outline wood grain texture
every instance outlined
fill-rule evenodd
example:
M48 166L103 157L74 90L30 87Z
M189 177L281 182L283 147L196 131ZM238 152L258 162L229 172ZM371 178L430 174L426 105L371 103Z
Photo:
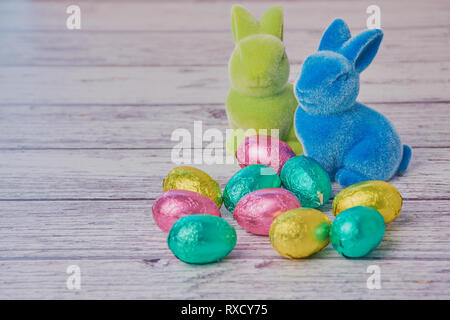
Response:
M3 88L0 97L3 104L47 104L64 103L87 104L125 104L130 103L145 104L224 103L230 86L226 66L165 67L31 67L0 67L0 79ZM376 64L362 74L359 101L369 104L373 102L450 101L449 81L442 78L450 71L450 62L396 63ZM299 65L291 65L290 83L294 80L300 69Z
M227 29L209 32L195 31L184 31L182 36L177 32L130 31L122 32L119 37L115 32L94 31L90 32L73 32L69 34L63 30L59 32L37 31L22 32L8 31L0 32L3 46L0 47L0 63L4 66L162 66L191 66L226 65L234 47L231 31ZM389 33L385 38L376 59L377 65L385 62L404 63L433 62L444 62L448 60L448 42L441 39L449 37L449 27L441 27L429 28L413 27L409 29L388 29ZM316 29L285 30L284 40L287 53L291 63L298 64L317 49L323 26L318 24ZM360 24L352 30L355 35L365 26ZM428 51L425 56L423 51Z
M154 200L80 201L71 200L55 201L1 201L0 206L2 231L0 235L0 243L4 245L9 244L7 248L2 248L0 261L22 261L70 259L93 260L124 259L166 259L181 267L185 265L174 257L166 246L167 233L162 232L153 221L151 209ZM447 200L433 200L433 211L429 210L430 202L425 200L405 200L402 212L399 218L387 226L386 235L381 245L363 260L441 260L444 264L450 260L450 244L448 240L450 233L450 209L447 205ZM237 231L238 244L227 260L236 261L242 259L263 259L282 261L287 259L280 256L271 247L268 237L250 234L240 228L227 210L222 207L221 214ZM344 260L330 246L313 257L319 260ZM333 219L330 202L322 209L332 221ZM434 232L423 233L423 228ZM14 215L7 214L14 211Z
M0 208L0 244L9 244L7 250L1 250L0 267L3 275L0 281L3 298L32 298L38 296L44 298L144 298L182 299L202 298L225 299L290 299L313 298L343 299L348 298L448 298L450 277L448 271L450 256L449 229L450 225L448 201L434 201L434 212L429 211L429 201L406 201L401 216L388 226L386 236L379 248L363 259L350 260L341 257L329 246L312 258L296 261L280 257L271 247L267 237L251 235L240 229L227 211L222 210L224 218L237 228L238 243L231 255L220 263L204 266L195 266L184 264L172 256L165 243L166 234L159 230L152 221L150 209L152 201L108 201L86 202L75 201L25 202L4 202ZM82 273L82 291L74 293L65 288L66 269L71 264L79 265ZM382 290L367 290L367 266L374 264L381 268ZM261 289L267 286L271 288L270 292ZM5 214L13 211L16 215ZM328 206L327 215L331 217Z
M138 149L124 150L64 150L3 150L0 164L0 199L7 200L48 199L155 199L162 191L162 180L172 168L176 166L171 159L172 149L156 149L142 150ZM450 154L449 149L436 148L421 148L414 153L414 157L408 171L401 177L396 177L390 181L399 189L405 199L450 199L450 183L442 177L447 174L450 167ZM218 181L223 190L226 183L239 168L237 164L204 164L198 165L192 165L205 171L211 176ZM198 149L191 153L193 161L194 152L198 152L199 156L205 154L204 150ZM336 185L334 189L334 194L341 188Z
M239 259L233 260L231 258L216 264L204 266L181 265L175 261L162 259L158 260L125 259L97 260L49 260L0 262L1 273L9 275L7 279L1 277L2 297L11 299L16 298L77 299L224 299L230 300L245 299L436 299L445 299L449 297L448 282L448 263L436 260L411 261L405 260L396 261L386 260L325 260L311 259L298 261L278 260L260 260ZM66 267L75 264L80 265L82 278L81 291L71 291L66 289ZM381 269L383 281L381 290L368 290L365 284L369 275L366 271L368 266L376 263Z
M87 31L103 31L114 32L150 30L161 32L180 32L196 30L207 32L222 30L228 33L230 20L229 15L230 10L235 1L159 1L97 1L81 0L80 5L85 16L82 28ZM373 2L349 0L339 1L321 0L317 1L277 1L276 3L283 6L284 10L286 29L296 29L317 30L322 29L324 24L337 17L343 17L352 28L361 28L365 25L367 17L366 8ZM60 31L65 30L65 12L68 5L73 4L70 0L65 0L19 3L13 0L6 0L1 3L2 12L9 18L0 21L0 29L10 31ZM396 1L382 0L376 2L382 11L382 27L408 29L412 27L448 27L448 4L446 0L417 1L400 0ZM272 1L244 1L239 2L249 8L255 16L259 16L268 8L273 5Z
M171 141L172 132L177 129L186 129L193 133L194 121L202 121L203 134L208 129L219 129L225 135L228 122L223 104L187 105L67 105L30 105L0 106L0 148L14 149L77 148L124 148L169 149L175 146L179 140ZM375 104L370 106L388 117L394 124L404 142L414 148L433 147L450 147L450 116L449 112L450 103L411 103L393 104ZM202 147L206 148L209 143L205 142ZM175 115L176 121L169 119Z
M373 65L363 73L359 100L386 115L396 126L404 142L413 146L413 160L407 174L392 180L405 199L402 215L387 227L386 235L379 248L363 259L344 259L329 246L310 259L294 261L279 256L271 247L267 238L249 234L242 230L223 207L222 216L236 228L238 240L235 250L222 262L204 266L187 265L176 259L167 248L165 235L152 221L151 206L162 190L162 179L173 166L171 132L183 127L193 133L193 121L203 121L203 130L214 128L225 131L227 122L223 104L229 88L227 62L233 47L229 25L229 11L234 1L156 1L78 0L82 13L82 31L68 31L65 27L66 7L73 2L54 0L21 2L6 0L0 2L0 136L0 298L93 299L325 299L450 299L450 74L448 1L377 1L382 13L383 45ZM344 17L355 34L365 27L367 1L319 1L281 1L285 14L285 43L292 64L290 82L294 80L306 56L315 50L324 27L335 17ZM222 187L238 169L237 164L219 165L193 164L209 173ZM82 274L81 291L71 291L66 288L66 267L74 264L80 266ZM367 290L367 266L380 265L382 290ZM244 1L245 5L258 16L272 5L272 1ZM322 210L333 220L330 201ZM206 141L201 149L190 150L198 154L209 151ZM343 188L333 184L333 195Z

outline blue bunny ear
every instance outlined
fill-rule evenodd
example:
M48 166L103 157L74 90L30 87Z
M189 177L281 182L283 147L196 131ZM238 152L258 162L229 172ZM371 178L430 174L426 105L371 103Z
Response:
M341 19L335 19L330 25L327 29L322 37L319 47L319 51L327 50L332 51L336 51L341 48L343 44L351 38L351 34L349 29L346 23Z
M381 42L383 37L383 32L379 29L371 29L363 32L353 38L346 43L339 52L350 60L354 62L355 68L357 72L361 72L368 67L376 55Z

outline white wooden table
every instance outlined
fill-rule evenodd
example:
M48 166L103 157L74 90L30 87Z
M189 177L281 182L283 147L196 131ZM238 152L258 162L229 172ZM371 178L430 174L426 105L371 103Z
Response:
M193 130L193 121L203 121L204 128L227 129L224 102L228 88L227 62L234 45L229 24L230 1L195 2L185 1L4 1L0 6L0 298L46 298L83 299L87 298L266 299L341 298L360 299L450 298L450 90L449 2L445 0L425 1L378 1L385 38L374 64L363 74L359 100L387 115L395 124L404 142L413 147L413 161L406 175L392 181L405 198L401 217L388 226L385 238L379 248L363 259L348 260L338 255L330 246L310 259L292 261L279 256L272 248L267 238L248 234L237 226L229 213L222 209L223 216L237 229L238 244L229 257L219 263L202 266L187 265L176 259L167 248L166 235L157 228L151 216L151 204L162 191L162 179L174 165L169 158L174 142L169 139L174 128ZM291 64L291 82L295 77L305 57L316 50L323 29L336 17L344 17L355 34L365 28L367 7L372 1L293 1L282 3L285 11L285 41ZM237 165L199 165L223 186L237 169ZM66 30L66 8L70 3L81 6L82 30ZM81 290L68 290L66 268L75 264L81 268ZM381 267L381 289L369 290L366 285L370 264ZM275 1L253 1L244 4L258 16ZM332 218L329 203L325 212ZM334 194L341 189L334 185Z

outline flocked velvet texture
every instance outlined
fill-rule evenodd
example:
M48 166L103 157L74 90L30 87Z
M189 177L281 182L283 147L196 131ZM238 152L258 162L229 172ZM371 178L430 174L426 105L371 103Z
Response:
M388 180L396 174L402 173L407 169L411 156L410 146L403 145L391 122L378 112L356 101L359 91L359 74L371 63L377 52L383 36L382 30L377 29L367 30L351 38L350 30L343 20L337 19L328 28L323 35L318 52L311 55L305 60L300 74L295 84L295 94L299 103L294 120L296 133L304 148L305 153L320 163L332 178L344 187L361 181L372 180Z
M229 92L226 103L226 109L229 122L231 128L245 131L249 129L256 129L246 135L260 134L262 128L268 131L261 134L270 135L270 129L279 129L279 139L288 143L297 154L302 154L302 147L295 134L293 120L297 102L291 85L287 83L290 70L289 63L282 40L283 36L283 16L282 7L276 6L266 11L258 22L246 9L241 6L236 5L232 7L231 22L234 40L236 45L229 62L229 75L232 87ZM227 141L227 149L234 153L245 134L237 135L237 142Z

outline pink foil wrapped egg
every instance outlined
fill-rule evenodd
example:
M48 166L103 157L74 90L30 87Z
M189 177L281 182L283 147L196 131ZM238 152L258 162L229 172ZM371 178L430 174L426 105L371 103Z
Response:
M221 216L220 211L216 204L210 199L198 193L192 191L172 189L163 193L157 198L152 207L153 217L156 223L161 230L168 233L172 226L179 218L194 214L208 214L220 217Z
M233 213L236 220L243 229L254 234L263 235L268 235L269 233L271 224L276 217L288 210L301 207L300 203L295 195L283 188L268 188L254 191L243 197L237 204Z
M252 164L264 164L274 169L279 174L283 165L287 160L296 155L295 153L288 144L274 137L263 135L256 135L245 138L244 141L239 146L236 152L236 157L240 166L242 168Z

